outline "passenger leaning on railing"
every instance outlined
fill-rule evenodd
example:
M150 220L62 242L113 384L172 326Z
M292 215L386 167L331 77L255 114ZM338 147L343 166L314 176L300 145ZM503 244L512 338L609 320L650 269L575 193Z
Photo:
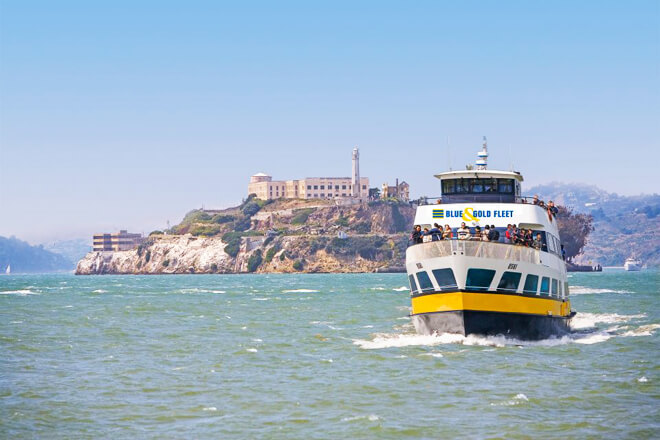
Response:
M423 243L421 226L419 225L415 225L411 236L411 243L414 244Z
M442 239L447 240L449 240L453 238L453 235L451 227L447 224L446 224L443 231L442 232Z
M435 223L434 222L433 228L428 231L431 235L431 241L437 241L442 239L442 230L439 224Z
M457 235L459 240L467 240L471 238L471 233L469 228L467 228L465 222L461 222L461 226L457 231Z

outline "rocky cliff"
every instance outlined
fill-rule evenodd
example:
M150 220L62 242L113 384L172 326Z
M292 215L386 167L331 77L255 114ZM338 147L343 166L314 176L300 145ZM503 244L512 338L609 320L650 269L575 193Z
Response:
M192 211L181 223L165 233L156 230L138 249L120 252L90 252L78 264L76 274L154 274L221 273L360 272L403 271L408 231L413 222L414 209L404 204L380 202L376 203L341 206L325 201L280 201L268 204L249 199L239 207L218 211Z

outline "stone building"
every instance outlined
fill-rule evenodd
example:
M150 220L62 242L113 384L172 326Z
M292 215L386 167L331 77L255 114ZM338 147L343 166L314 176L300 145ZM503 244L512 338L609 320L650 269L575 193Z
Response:
M140 245L145 240L141 233L128 233L127 230L120 230L120 233L102 233L93 235L93 251L121 251L130 250Z
M390 186L386 183L382 183L381 197L384 199L391 198L395 198L399 200L404 202L408 202L410 198L409 193L409 185L403 180L400 184L397 178L396 180L395 186Z

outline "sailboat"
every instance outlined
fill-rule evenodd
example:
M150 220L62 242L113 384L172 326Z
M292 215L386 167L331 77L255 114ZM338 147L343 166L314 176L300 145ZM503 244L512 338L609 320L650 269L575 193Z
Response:
M8 264L5 271L5 274L9 275L11 272L11 268L10 264Z

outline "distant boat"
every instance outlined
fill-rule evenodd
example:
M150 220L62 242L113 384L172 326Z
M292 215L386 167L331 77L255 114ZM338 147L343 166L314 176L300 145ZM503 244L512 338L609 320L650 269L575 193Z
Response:
M9 275L11 272L11 268L10 264L8 264L5 271L5 274Z
M627 258L624 264L624 269L627 271L640 271L642 267L642 261L637 258L632 256L628 258Z

